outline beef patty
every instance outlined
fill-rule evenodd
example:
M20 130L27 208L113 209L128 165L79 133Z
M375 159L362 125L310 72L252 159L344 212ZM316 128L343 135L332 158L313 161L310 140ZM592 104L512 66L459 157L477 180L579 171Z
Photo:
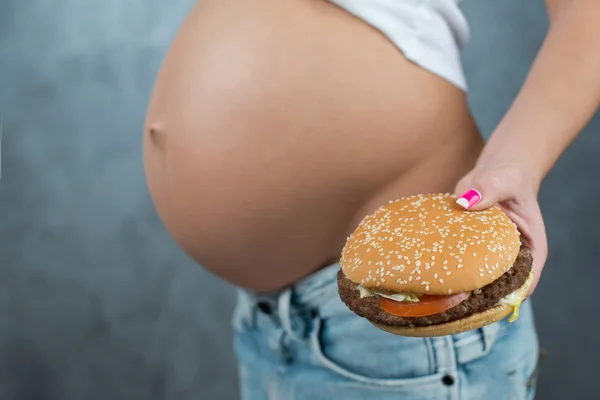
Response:
M358 315L376 323L394 326L427 326L450 322L493 307L500 299L513 292L524 284L530 273L532 266L532 259L529 248L522 239L521 246L518 256L510 270L493 282L483 287L479 293L472 292L469 297L459 304L441 313L420 317L400 317L388 313L378 305L378 295L360 298L358 285L346 277L340 269L338 273L338 289L340 297L350 310Z

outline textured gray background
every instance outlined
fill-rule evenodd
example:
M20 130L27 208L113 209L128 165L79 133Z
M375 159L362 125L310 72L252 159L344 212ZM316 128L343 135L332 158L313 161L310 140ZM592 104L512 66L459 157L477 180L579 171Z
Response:
M109 0L98 2L75 0L1 0L0 5L0 107L5 121L0 191L0 399L49 400L236 399L237 387L228 324L233 303L233 289L189 261L176 247L159 222L146 191L141 159L140 136L144 114L153 79L166 48L193 1ZM546 219L551 249L547 270L534 300L542 343L549 352L543 367L539 399L599 399L600 393L596 382L600 355L597 288L600 226L599 191L593 172L600 172L600 118L596 118L568 151L548 177L542 189L541 202ZM541 42L547 23L541 0L469 0L464 6L472 25L473 40L464 56L471 89L471 104L483 132L489 133L514 97Z

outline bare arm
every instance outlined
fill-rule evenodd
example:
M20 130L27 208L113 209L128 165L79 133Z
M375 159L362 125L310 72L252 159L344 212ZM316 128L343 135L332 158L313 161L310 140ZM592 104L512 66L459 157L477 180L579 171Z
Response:
M480 164L502 164L521 165L536 183L540 182L561 154L588 122L600 105L600 0L547 0L550 23L549 32L520 93L490 139L480 158Z

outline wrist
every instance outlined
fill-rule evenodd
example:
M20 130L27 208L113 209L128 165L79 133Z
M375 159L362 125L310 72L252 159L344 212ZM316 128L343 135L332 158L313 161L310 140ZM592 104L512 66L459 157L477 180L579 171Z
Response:
M499 126L488 141L477 160L476 164L476 168L502 168L515 169L529 185L533 187L537 190L548 171L548 163L547 156L549 152L530 140L535 135L518 134L522 131L515 129L503 129Z
M475 167L478 170L497 171L499 176L511 176L510 181L515 183L519 188L519 191L531 193L537 196L543 177L539 169L534 166L531 162L525 158L501 157L497 156L493 157L486 157L484 153L478 160ZM510 155L515 155L510 153Z

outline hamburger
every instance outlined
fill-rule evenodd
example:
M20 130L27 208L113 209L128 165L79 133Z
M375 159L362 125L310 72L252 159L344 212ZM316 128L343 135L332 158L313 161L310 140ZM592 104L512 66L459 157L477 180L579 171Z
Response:
M468 211L457 205L455 196L448 194L422 194L392 201L364 218L356 229L348 238L342 251L338 276L338 289L340 298L350 310L379 328L398 335L423 337L449 335L485 326L510 316L510 323L518 318L519 306L526 296L533 278L532 259L529 248L512 221L497 205L482 211Z

